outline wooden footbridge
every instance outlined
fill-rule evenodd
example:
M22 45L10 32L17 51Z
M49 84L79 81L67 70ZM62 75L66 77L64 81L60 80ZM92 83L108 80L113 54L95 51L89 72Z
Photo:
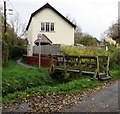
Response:
M78 56L62 55L52 55L51 58L51 63L50 72L51 74L60 73L65 77L63 78L67 78L71 76L75 76L76 74L77 78L79 75L79 77L83 75L83 74L92 75L93 77L93 79L99 79L103 81L106 80L111 79L111 76L109 72L109 62L110 60L108 56Z

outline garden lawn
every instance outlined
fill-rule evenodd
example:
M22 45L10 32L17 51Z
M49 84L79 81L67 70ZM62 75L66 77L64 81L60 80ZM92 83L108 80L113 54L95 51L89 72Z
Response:
M80 92L86 91L87 89L92 88L92 89L97 87L103 85L103 82L97 81L99 80L94 80L92 81L90 76L85 76L81 78L64 80L56 80L51 78L48 74L47 69L43 68L37 69L26 68L17 64L16 61L10 60L8 64L4 69L3 67L3 76L2 80L3 92L3 104L10 103L16 100L16 101L20 101L24 98L30 96L40 95L51 94L55 93L58 94L68 94ZM120 69L119 67L114 69L109 72L112 74L113 78L113 80L120 79Z

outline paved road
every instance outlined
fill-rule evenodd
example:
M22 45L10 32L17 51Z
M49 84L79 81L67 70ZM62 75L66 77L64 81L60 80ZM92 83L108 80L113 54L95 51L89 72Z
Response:
M88 97L85 97L84 102L83 102L72 107L73 108L63 110L63 112L118 112L120 108L120 107L118 108L118 101L119 99L118 98L119 94L118 96L118 91L120 91L120 87L118 87L118 82L120 85L120 80L118 81L117 81L111 85L104 89L100 91L96 94L93 94Z
M25 111L26 113L29 109L29 104L27 103L22 103L22 104L14 106L14 107L7 108L2 110L2 114L6 113L5 114L7 113L5 112L11 112L11 114L15 112L19 112L19 114L24 114Z

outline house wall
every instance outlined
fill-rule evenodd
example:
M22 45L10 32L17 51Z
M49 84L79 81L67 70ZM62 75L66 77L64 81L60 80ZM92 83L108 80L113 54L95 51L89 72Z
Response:
M34 18L33 16L31 23L27 32L27 38L28 42L27 49L27 55L32 56L33 50L33 38L32 40L33 36L33 22Z
M57 14L55 12L48 8L47 8L43 10L38 13L34 16L30 25L32 25L28 28L31 30L28 30L28 38L30 38L32 43L31 47L32 46L36 45L34 43L34 42L37 38L37 34L39 33L44 34L51 40L53 44L61 44L70 45L74 45L74 27L73 27L67 22ZM41 22L52 22L54 23L54 27L55 31L53 32L43 32L39 31L41 30ZM32 30L31 28L32 26ZM30 53L29 55L31 55Z

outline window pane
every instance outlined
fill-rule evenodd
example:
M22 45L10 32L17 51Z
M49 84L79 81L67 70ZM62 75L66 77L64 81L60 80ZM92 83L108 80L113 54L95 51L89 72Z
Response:
M41 31L44 31L45 29L44 23L41 23Z
M54 23L51 23L51 31L54 31Z
M49 22L46 22L46 31L49 31Z

